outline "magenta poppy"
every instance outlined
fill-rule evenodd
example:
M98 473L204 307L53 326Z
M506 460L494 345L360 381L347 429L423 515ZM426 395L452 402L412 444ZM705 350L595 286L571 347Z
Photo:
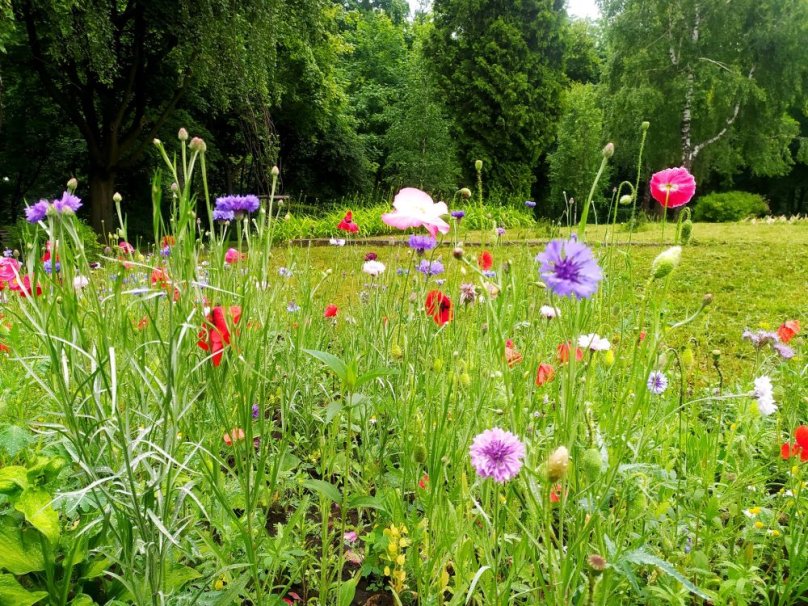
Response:
M688 203L695 193L696 187L695 179L685 167L665 169L654 174L651 179L650 188L653 198L664 207L671 208L679 207Z

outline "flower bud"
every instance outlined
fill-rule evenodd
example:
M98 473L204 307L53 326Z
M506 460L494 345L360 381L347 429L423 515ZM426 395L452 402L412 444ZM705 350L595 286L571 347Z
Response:
M433 361L433 371L438 372L442 371L444 364L442 358L438 357L436 357Z
M181 127L178 132L178 139L181 141L185 141L188 139L189 135L187 130L183 127Z
M648 121L643 121L641 124L641 128L644 132L648 130L650 126L650 122Z
M559 446L549 457L547 463L547 475L549 480L553 482L560 480L566 475L569 464L569 452L565 446Z
M605 352L604 357L604 361L606 365L610 367L614 364L615 360L615 355L613 350L611 349L610 349Z
M581 459L580 466L576 468L581 470L588 481L592 482L598 478L602 471L603 467L603 460L600 452L597 448L593 447L585 451Z
M680 235L682 244L687 244L691 238L693 227L693 222L689 219L682 222Z
M671 273L679 264L681 260L681 254L682 250L681 246L673 246L659 254L654 260L652 264L652 275L653 279L659 279L664 277Z
M480 172L482 170L483 164L482 160L479 160L479 159L475 161L475 168L477 172Z
M420 463L423 464L426 460L427 456L427 452L426 447L422 444L418 444L415 448L413 453L413 457L416 463Z
M276 177L279 176L279 171L280 173L278 166L275 165L272 167L270 172L272 177Z
M74 177L73 177L68 180L67 184L67 188L72 194L76 190L78 186L78 182L76 178Z
M458 260L463 258L464 250L460 247L454 247L452 255L453 253L454 258L458 259Z
M717 361L720 357L721 355L721 351L718 349L713 349L711 353L713 359Z
M466 199L470 198L472 194L471 193L470 189L466 187L464 187L459 190L460 195L464 198Z
M602 572L606 569L608 565L606 559L602 556L598 554L592 554L587 557L587 562L590 567L596 574L600 574Z
M122 200L122 196L119 192L115 192L113 195L113 201L117 204L119 204Z
M173 193L177 193L179 190L179 186L176 182L172 182L170 189Z
M707 306L711 304L713 300L713 295L710 293L706 293L703 298L702 302L702 306L706 307Z
M614 153L615 149L613 143L609 142L605 146L602 151L603 156L608 159L612 157Z
M688 367L692 367L695 361L694 351L688 346L681 354L681 358L683 366Z
M156 138L153 139L153 144L158 147L162 145L160 139Z
M461 374L459 378L460 382L463 387L468 387L471 383L471 377L468 372L465 372Z
M189 148L193 151L201 153L206 153L206 144L202 138L195 137L190 140Z
M621 196L619 200L619 204L623 205L627 205L631 204L633 198L630 194L626 194L622 196Z

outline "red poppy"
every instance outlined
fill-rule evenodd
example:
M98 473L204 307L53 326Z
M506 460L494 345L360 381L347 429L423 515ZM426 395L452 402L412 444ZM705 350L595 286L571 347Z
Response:
M788 343L792 340L794 336L800 332L800 324L798 320L788 320L779 327L777 331L778 336L783 343Z
M541 363L538 368L535 383L538 386L542 386L547 383L553 380L555 372L553 366L549 364L545 363Z
M440 291L436 290L431 290L427 295L425 303L425 307L427 314L431 315L436 323L441 326L451 321L453 316L451 299Z
M786 460L799 455L801 461L803 462L808 461L808 426L802 425L794 431L795 439L795 443L784 443L781 448L781 457Z
M639 334L639 342L643 342L646 338L647 337L647 333L645 330L641 330Z
M359 228L357 224L353 222L352 216L352 212L348 210L343 218L340 222L337 227L340 230L349 232L354 233L358 232Z
M505 345L505 357L509 368L513 368L517 364L523 360L523 357L521 353L517 351L512 340L508 339Z
M139 330L143 330L147 327L149 323L149 319L148 316L143 316L136 325L136 329Z
M490 251L485 250L480 253L478 257L478 265L481 270L486 271L490 270L493 266L493 257Z
M560 363L568 363L570 356L571 343L560 343L557 348L557 356ZM581 348L575 347L575 355L576 361L582 361L584 354Z
M227 321L225 308L218 306L213 308L206 319L206 323L203 327L199 334L198 346L204 350L212 352L212 361L214 366L219 366L223 355L224 346L229 345L231 341L231 337ZM234 325L239 323L242 309L238 306L231 306L227 311L232 319Z
M421 478L418 483L419 488L423 490L426 490L429 482L429 475L425 473Z
M161 244L162 248L175 246L176 242L175 237L171 235L164 235L161 240Z
M337 316L338 311L338 307L334 304L330 304L325 307L324 316L326 318L333 318Z
M560 502L563 492L563 488L561 484L557 483L551 488L550 495L550 503L556 503Z
M0 353L10 353L10 349L6 344L0 343Z
M16 277L8 283L11 290L19 292L21 297L28 297L31 293L31 283L29 275L23 276L21 281ZM35 296L38 296L42 294L42 290L41 285L36 284Z
M157 286L161 288L165 288L168 284L169 280L167 272L163 269L158 267L154 269L151 274L151 281L152 285Z
M224 433L223 438L224 441L227 446L232 446L235 441L241 440L245 438L245 433L243 429L238 427L235 427L228 432Z

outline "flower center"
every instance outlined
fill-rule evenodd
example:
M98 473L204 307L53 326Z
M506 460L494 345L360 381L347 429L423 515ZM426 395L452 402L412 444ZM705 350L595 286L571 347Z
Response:
M577 264L568 258L564 258L556 262L554 266L554 272L559 279L568 281L577 282L579 277L579 268Z

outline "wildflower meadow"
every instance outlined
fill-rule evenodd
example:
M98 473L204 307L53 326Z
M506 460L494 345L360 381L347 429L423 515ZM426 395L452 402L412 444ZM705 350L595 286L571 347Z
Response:
M661 168L644 185L663 216L651 231L634 232L615 221L620 204L635 208L643 192L626 182L614 193L606 225L588 226L587 212L546 234L536 223L513 230L486 217L481 197L468 190L446 204L413 187L398 190L380 219L392 235L370 244L358 214L344 207L322 247L278 237L286 212L274 195L279 170L273 168L270 196L209 194L205 142L182 132L176 145L154 141L163 169L152 179L152 236L138 241L128 236L127 199L115 194L116 230L96 257L77 231L78 183L71 179L64 193L26 206L25 246L0 258L0 605L419 605L805 604L808 599L808 371L804 328L808 234L805 223L735 225L725 231L691 221L688 206L699 186L687 168ZM473 214L484 218L482 230L467 224ZM615 150L604 148L601 169Z

